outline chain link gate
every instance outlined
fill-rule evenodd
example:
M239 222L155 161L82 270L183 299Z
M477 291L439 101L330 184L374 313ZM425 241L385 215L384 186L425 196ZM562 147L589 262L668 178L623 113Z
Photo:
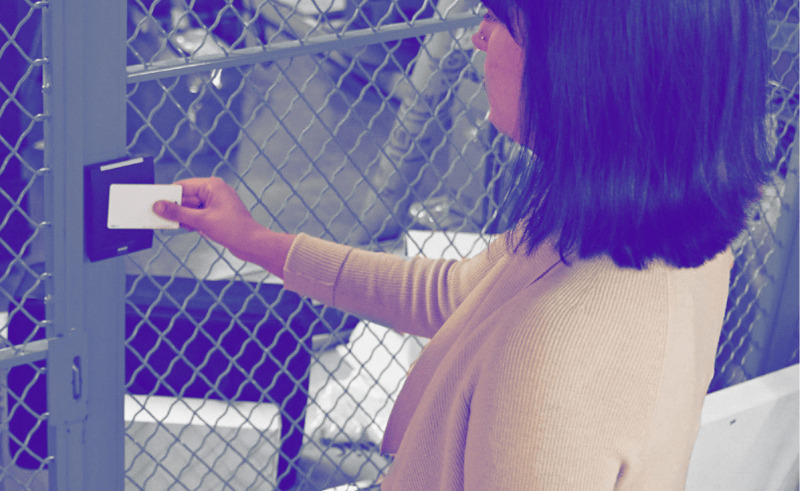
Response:
M192 176L219 175L234 186L261 223L280 230L310 234L394 254L459 257L473 254L488 243L496 201L493 168L501 163L509 145L485 121L487 104L480 90L480 61L472 51L469 34L479 20L471 5L449 0L128 0L127 153L155 157L157 183ZM275 279L194 234L158 232L153 248L126 259L125 354L125 489L323 489L347 482L373 482L390 462L377 451L391 403L424 340L399 335L282 290ZM0 489L43 489L53 454L41 436L49 412L41 388L45 370L39 337L48 322L35 304L51 272L42 267L42 247L50 233L42 218L43 142L40 36L42 2L12 1L17 13L0 18L0 157L0 311L7 312L0 323L1 415ZM775 130L775 179L748 230L735 245L737 257L712 391L798 362L797 306L782 293L796 291L798 58L798 5L788 0L774 0L770 14L774 60L770 100ZM13 335L10 317L29 325ZM781 312L789 310L789 322L780 326Z
M442 222L455 212L476 235L489 208L484 195L484 158L489 146L474 135L484 135L486 106L471 59L470 30L479 23L474 4L423 1L235 1L130 1L128 28L128 153L155 156L157 183L198 175L218 175L236 187L258 220L273 228L311 234L372 249L406 253L402 232L412 224L408 210L434 197L452 213L426 216ZM351 481L374 481L389 462L377 450L382 424L406 362L402 352L419 348L418 340L394 340L401 352L388 351L370 361L368 370L358 362L363 354L388 343L389 332L282 290L276 280L193 234L161 233L152 250L132 255L128 263L126 446L126 483L130 488L161 489L176 483L191 489L321 489Z
M0 27L0 115L0 378L0 489L44 489L48 482L48 465L53 462L53 453L48 449L46 435L48 419L46 383L48 344L45 340L48 322L44 313L43 289L53 271L44 266L45 255L44 244L51 241L51 231L45 222L42 199L44 183L42 70L44 62L41 49L41 29L43 14L41 6L23 2L13 2L4 6Z

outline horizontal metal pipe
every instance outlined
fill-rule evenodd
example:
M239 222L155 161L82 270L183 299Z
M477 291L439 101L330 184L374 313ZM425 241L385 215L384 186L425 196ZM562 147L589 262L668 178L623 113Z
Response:
M8 369L13 367L28 364L37 361L43 360L47 357L49 344L48 340L36 340L17 346L0 349L0 370Z
M481 17L472 13L453 14L446 19L429 19L419 20L410 25L404 23L387 25L377 30L364 29L314 37L304 40L294 40L277 43L272 46L257 46L235 50L223 57L196 57L159 61L148 64L131 65L127 67L127 83L131 84L144 81L175 77L183 75L225 68L269 62L284 58L352 48L416 37L443 31L474 27L480 22Z

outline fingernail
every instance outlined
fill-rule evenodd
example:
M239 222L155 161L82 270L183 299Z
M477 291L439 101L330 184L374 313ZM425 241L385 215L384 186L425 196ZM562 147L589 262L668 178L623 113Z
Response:
M160 215L164 212L165 206L163 202L159 201L153 205L153 210L155 213Z

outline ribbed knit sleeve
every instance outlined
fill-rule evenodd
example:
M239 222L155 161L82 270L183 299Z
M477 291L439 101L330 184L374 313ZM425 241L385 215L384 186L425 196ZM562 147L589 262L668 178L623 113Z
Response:
M372 252L333 243L301 234L296 239L290 251L284 270L284 284L286 288L324 303L406 333L428 337L432 336L465 298L501 255L486 251L474 258L460 261L436 260L419 257L408 259L385 253Z
M601 284L586 283L571 285L573 291L558 297L544 297L535 309L522 304L508 306L522 315L511 325L504 326L485 356L472 397L464 467L464 489L615 490L627 469L641 469L640 455L654 412L664 355L668 307L666 274L637 275L633 272L621 271ZM598 276L588 271L583 276L591 278ZM633 298L640 299L635 305L628 301Z
M284 268L284 288L312 298L328 305L333 306L335 286L347 257L354 249L349 247L313 238L304 234L299 234L295 239L289 252Z

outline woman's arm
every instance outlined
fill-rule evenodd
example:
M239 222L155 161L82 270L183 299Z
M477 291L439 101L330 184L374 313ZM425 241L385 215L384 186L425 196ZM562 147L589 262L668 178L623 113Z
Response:
M418 258L407 260L394 255L365 251L314 238L274 232L255 221L234 190L219 178L195 178L177 182L183 189L182 206L164 201L157 202L153 210L160 216L180 223L185 228L196 231L205 237L224 246L240 259L257 264L283 280L287 289L404 332L431 337L491 266L491 261L477 258L463 261L449 261Z
M484 357L470 398L469 427L465 450L465 490L502 489L571 490L654 489L675 490L684 477L694 430L690 410L667 411L673 419L655 419L657 404L675 404L682 408L691 406L694 379L688 378L678 385L678 389L665 394L664 375L676 373L676 363L694 366L692 342L675 343L687 352L667 360L667 339L676 337L670 330L670 318L677 313L670 310L669 279L664 271L640 272L573 262L573 278L568 287L531 303L524 295L508 306L504 317L498 318L498 335ZM695 326L675 321L694 340ZM667 424L672 428L667 434L655 432L656 426ZM661 454L652 462L654 448Z
M437 260L420 257L407 259L391 254L366 251L333 243L301 234L293 244L285 269L285 286L291 290L405 333L431 337L481 280L493 263L486 252L472 259L460 260Z

